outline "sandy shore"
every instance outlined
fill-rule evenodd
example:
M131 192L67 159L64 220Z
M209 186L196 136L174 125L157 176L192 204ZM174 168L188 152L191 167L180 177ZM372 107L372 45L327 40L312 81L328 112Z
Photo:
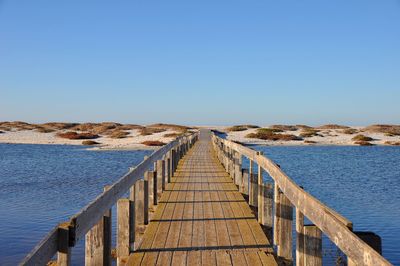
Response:
M276 134L286 134L298 136L301 140L265 140L254 138L249 138L249 134L258 132L259 128L249 128L239 131L233 131L224 126L208 126L204 128L214 129L225 133L227 139L247 144L264 145L279 145L283 146L300 145L359 145L352 139L357 135L361 135L372 138L369 143L373 145L400 145L400 135L390 135L378 132L371 132L362 127L350 127L355 132L352 134L345 134L342 129L318 129L318 134L307 137L301 136L305 129L298 128L295 130L283 130ZM168 128L161 132L155 132L148 135L141 134L140 129L123 130L129 134L123 138L112 138L108 135L101 135L93 140L101 144L87 147L88 149L97 150L104 150L115 149L122 150L157 149L159 146L146 146L141 142L150 141L159 141L166 143L171 141L176 137L168 137L169 134L180 132L175 128ZM58 137L57 133L69 131L67 130L58 130L48 133L42 133L35 130L21 130L21 128L12 128L11 130L5 131L0 131L0 143L27 144L47 144L70 145L82 145L82 139L74 140ZM263 126L263 128L269 128L272 126Z
M107 136L101 136L93 140L102 144L88 147L89 149L96 150L103 150L114 149L123 150L127 149L131 150L148 149L157 149L157 146L147 146L140 143L146 141L159 141L167 143L173 140L173 137L164 137L165 134L176 132L172 130L168 130L158 133L153 133L152 135L144 136L140 135L139 130L126 130L130 133L126 138L114 139ZM57 132L43 133L31 130L22 130L20 131L5 131L0 134L0 143L23 144L47 144L70 145L82 145L82 140L73 140L61 138L56 136Z
M303 136L302 140L280 141L264 140L245 137L251 133L256 133L258 129L253 128L242 131L235 131L229 132L224 128L218 127L216 129L225 131L227 139L240 142L244 144L248 144L280 146L284 145L288 146L297 145L343 145L341 146L357 145L353 139L357 135L362 135L374 139L370 141L367 141L373 145L389 145L389 143L400 143L400 136L389 136L383 133L363 131L361 130L365 127L351 127L359 132L352 134L344 134L342 129L323 129L318 132L318 136L314 136L305 138ZM293 131L284 131L278 134L289 134L299 136L303 131L300 129Z

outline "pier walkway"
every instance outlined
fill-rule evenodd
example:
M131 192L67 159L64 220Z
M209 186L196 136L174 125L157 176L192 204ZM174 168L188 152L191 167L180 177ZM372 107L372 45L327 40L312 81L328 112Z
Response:
M180 160L177 170L164 191L139 247L129 258L128 265L267 265L276 265L271 246L261 227L246 201L229 175L218 160L212 145L210 133L205 131L200 136L199 140L187 154Z

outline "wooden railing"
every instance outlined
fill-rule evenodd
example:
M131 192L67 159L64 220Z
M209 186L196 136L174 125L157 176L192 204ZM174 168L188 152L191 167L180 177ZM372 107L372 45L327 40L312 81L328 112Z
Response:
M111 265L112 255L112 249L111 242L112 238L111 229L111 207L117 203L117 215L118 219L117 232L117 245L116 249L117 265L122 265L129 255L140 244L135 234L145 227L149 221L149 216L157 202L157 198L165 188L165 184L170 181L171 176L175 171L179 160L198 139L198 132L191 134L186 134L167 144L154 152L137 166L131 169L115 183L104 188L104 192L75 215L69 221L60 224L51 230L45 237L23 260L19 265L46 265L57 253L57 266L71 265L71 248L75 246L77 242L85 237L85 265ZM129 199L123 198L129 191Z
M352 231L352 223L347 219L325 205L305 191L283 172L277 164L259 152L234 142L222 138L213 133L212 140L218 158L242 193L248 194L249 204L257 208L258 221L263 225L272 229L273 235L273 243L277 248L277 255L285 260L293 261L292 238L293 208L295 208L296 222L296 265L322 265L322 232L348 257L348 265L392 265L372 247L373 245L380 252L380 238L372 233L357 233ZM274 185L264 183L262 176L263 171L267 172L274 181ZM248 169L242 169L242 156L248 157L250 165ZM258 164L258 176L253 173L253 163ZM304 216L314 224L310 225L304 225Z

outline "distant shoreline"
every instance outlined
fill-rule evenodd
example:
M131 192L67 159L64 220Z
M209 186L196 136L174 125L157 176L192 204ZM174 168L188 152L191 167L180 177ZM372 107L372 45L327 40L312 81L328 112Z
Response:
M19 144L73 145L84 146L89 150L99 151L104 150L153 150L171 141L183 133L198 128L169 124L155 124L146 126L127 124L120 124L112 122L96 123L57 123L31 124L23 122L0 122L0 143ZM337 125L327 125L319 127L311 127L303 125L292 126L288 125L273 125L262 127L250 125L237 125L228 127L220 126L209 126L208 128L220 131L227 139L251 146L255 145L276 146L351 146L360 145L364 146L377 145L387 145L396 146L400 145L400 125L376 125L365 127L349 127ZM84 143L93 144L89 146Z

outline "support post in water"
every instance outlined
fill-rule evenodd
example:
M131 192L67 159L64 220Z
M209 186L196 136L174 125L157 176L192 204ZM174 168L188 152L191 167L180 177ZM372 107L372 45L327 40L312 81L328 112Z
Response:
M243 181L242 190L241 192L246 195L249 195L249 170L247 169L242 169L242 173Z
M273 223L273 211L272 213L273 207L273 191L272 184L268 183L264 183L261 187L263 189L259 189L262 191L262 215L261 224L269 229L272 229Z
M129 200L129 252L133 252L135 248L136 234L136 214L135 189L135 185L134 185L130 187Z
M157 167L158 185L158 192L160 195L161 196L162 191L166 190L165 189L165 161L163 160L158 160L157 163Z
M86 233L85 240L85 266L98 265L111 265L111 236L112 232L111 221L111 209L104 214L102 219ZM105 186L104 191L108 190L110 186Z
M279 222L280 226L279 227L279 238L280 236L277 255L285 259L290 261L293 259L292 252L292 234L293 212L293 208L288 198L282 193L280 193L280 207L279 218L280 216Z
M304 216L297 207L296 210L296 258L296 266L305 266L304 261Z
M257 180L258 188L258 200L257 204L258 212L258 221L261 225L262 224L263 210L264 212L263 203L263 178L262 174L263 170L259 163L258 166L258 176ZM264 154L261 152L257 152L257 154L258 156Z
M167 183L170 183L171 181L171 170L170 166L171 162L170 152L169 155L167 159L166 165L166 169Z
M249 204L250 206L254 206L253 197L252 199L253 189L252 177L253 175L253 162L250 158L249 161Z
M275 181L274 186L274 217L273 236L273 241L274 245L279 246L280 232L280 195L281 193L279 187Z
M144 202L143 213L144 225L147 225L149 222L149 206L150 202L149 187L149 173L147 172L145 172L144 177L144 184L143 189L144 187L143 204Z
M125 265L129 256L130 252L130 218L133 214L131 212L130 203L130 199L119 199L117 203L117 249L116 247L117 255L117 266Z
M159 183L157 171L153 171L149 172L153 175L153 206L157 205L158 203L158 185L159 187L158 183ZM154 212L154 209L153 210Z
M134 191L135 211L135 223L138 225L144 225L145 223L144 215L145 211L144 210L145 206L144 201L145 203L145 184L144 186L145 181L143 179L141 180L137 180L134 186L135 192Z
M306 225L303 227L304 237L304 265L317 266L321 266L322 264L322 233L320 229L316 226L314 225Z
M152 171L146 171L144 174L144 178L146 182L147 180L147 185L148 203L148 211L153 211L154 197L153 199L154 191L154 172Z
M253 173L254 174L250 175L250 180L251 188L249 198L249 205L255 207L257 207L258 203L258 177L257 175Z

